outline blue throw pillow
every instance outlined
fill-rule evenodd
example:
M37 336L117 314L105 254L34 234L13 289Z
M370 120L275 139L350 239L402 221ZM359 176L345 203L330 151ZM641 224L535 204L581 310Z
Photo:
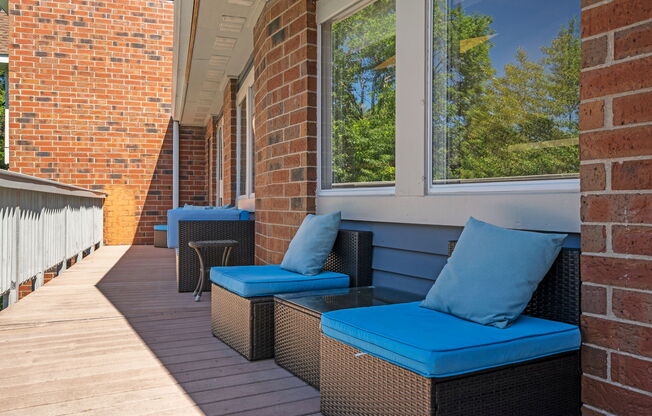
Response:
M510 230L470 218L467 223L450 258L427 295L421 306L482 324L505 328L518 318L527 305L538 285L550 268L559 253L566 234L550 234Z
M314 215L309 215L305 218L291 242L282 262L281 267L286 270L305 275L311 276L319 274L327 258L331 251L337 236L341 217L340 211L331 214L318 216Z

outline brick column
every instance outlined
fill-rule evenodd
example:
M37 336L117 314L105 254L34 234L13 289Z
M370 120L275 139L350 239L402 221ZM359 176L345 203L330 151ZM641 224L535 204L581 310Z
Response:
M208 205L206 176L208 156L206 152L206 129L203 127L195 127L181 126L179 133L179 203L181 207L185 204L198 205Z
M316 43L315 0L277 0L268 2L254 30L255 99L256 169L255 185L256 199L256 259L259 264L279 263L292 237L305 215L315 211L316 167L316 90L317 86L316 71L317 50Z
M652 192L652 30L652 0L582 0L582 33L583 43L580 124L582 216L583 342L583 415L649 415L652 410Z
M216 183L216 157L217 159L216 127L217 119L212 117L206 127L205 142L205 152L207 156L206 181L208 189L207 188L208 201L209 205L217 206Z
M236 193L236 180L237 132L236 105L237 83L237 79L228 79L224 92L223 115L223 141L222 146L223 156L223 162L222 169L224 189L224 204L231 203L235 203Z

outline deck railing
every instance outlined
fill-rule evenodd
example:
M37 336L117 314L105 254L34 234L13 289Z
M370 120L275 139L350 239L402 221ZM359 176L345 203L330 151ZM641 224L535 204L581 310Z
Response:
M35 289L43 284L45 271L54 270L58 272L66 268L68 262L92 251L101 245L103 238L103 193L21 174L0 170L0 285L1 309L16 301L20 285L26 282L32 281Z

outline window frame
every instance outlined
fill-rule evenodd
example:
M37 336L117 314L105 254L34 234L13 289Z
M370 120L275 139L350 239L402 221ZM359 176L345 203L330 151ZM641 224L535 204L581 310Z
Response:
M224 194L223 173L223 169L222 171L224 165L223 160L223 120L221 117L216 125L216 134L215 138L216 150L216 162L215 160L216 175L215 179L216 183L216 206L220 206L223 205Z
M376 188L321 189L322 139L321 135L322 41L321 24L344 12L366 5L371 1L335 0L319 0L316 11L317 29L318 122L317 137L317 184L316 213L322 214L341 210L343 219L355 221L463 227L470 215L504 227L542 231L580 233L580 191L578 179L451 184L433 186L431 179L431 148L430 95L431 69L431 0L397 1L396 146L396 185L387 191Z
M425 29L426 37L426 75L425 84L426 104L426 133L425 137L426 143L426 174L427 194L432 195L442 194L508 192L566 192L579 191L579 174L568 174L569 178L549 179L537 179L534 175L531 179L515 180L498 180L492 181L491 178L472 180L462 183L443 183L437 184L433 183L433 169L434 165L432 128L433 106L433 68L432 64L433 54L432 40L433 36L433 0L426 0L426 25Z
M255 211L255 192L253 172L253 167L255 151L253 140L253 121L255 116L254 111L254 93L253 89L254 77L254 72L251 68L245 77L244 77L236 95L236 199L236 203L239 208L251 211ZM242 155L242 110L242 103L246 98L246 125L244 126L246 134L244 166L241 165ZM244 194L240 194L241 182L241 174L244 167L245 175Z
M373 182L361 182L349 187L337 187L323 188L323 182L325 171L332 172L332 156L330 139L323 135L325 131L330 132L330 128L324 121L330 119L323 114L330 110L330 106L324 106L325 99L328 95L325 91L327 81L331 78L323 78L324 58L324 27L351 16L377 0L359 0L355 1L337 0L331 0L326 7L326 11L322 8L317 17L317 101L318 105L317 118L317 184L316 191L317 195L345 196L350 195L394 195L396 187L396 175L392 185L373 185ZM395 149L397 142L395 133ZM324 153L328 148L328 154Z

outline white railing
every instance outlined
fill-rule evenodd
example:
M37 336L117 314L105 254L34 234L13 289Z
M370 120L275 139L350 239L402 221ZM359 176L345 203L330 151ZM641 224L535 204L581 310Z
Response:
M89 253L103 243L103 201L105 194L99 192L7 171L0 170L0 297L4 307L17 301L19 285L33 278L35 287L42 285L44 272L53 268L65 268L68 260L72 258L78 259L84 252Z

